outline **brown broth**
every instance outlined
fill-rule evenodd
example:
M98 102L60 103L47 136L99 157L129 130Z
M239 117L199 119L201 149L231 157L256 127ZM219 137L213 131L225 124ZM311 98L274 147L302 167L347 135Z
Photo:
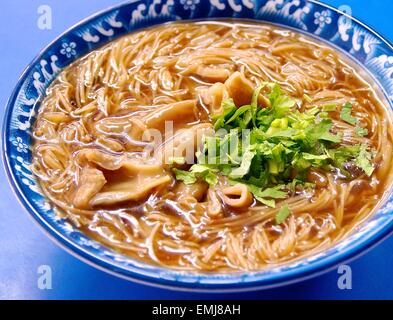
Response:
M126 255L151 263L178 269L223 272L242 270L257 270L280 264L324 250L340 240L374 212L391 186L392 176L391 156L392 146L391 115L378 97L369 79L365 80L360 71L339 52L304 35L269 25L230 21L223 22L171 23L133 33L89 54L65 69L51 86L41 104L35 128L34 167L43 189L53 203L81 230L98 241ZM123 165L125 156L136 159L147 145L140 137L151 117L175 119L174 131L211 122L209 107L201 97L201 91L225 78L226 70L231 73L238 71L255 85L265 81L277 82L294 98L303 99L305 93L312 96L316 105L353 102L353 112L370 134L365 139L378 152L375 159L376 169L371 177L359 174L352 180L345 179L336 172L321 172L323 183L315 189L296 192L285 200L292 208L292 216L282 225L274 224L275 209L269 208L254 200L249 207L234 208L225 204L220 190L228 185L225 179L221 179L217 190L212 191L217 197L216 203L204 185L199 185L190 190L181 185L165 167L148 174L142 168L130 169ZM107 180L99 192L118 190L130 197L126 200L95 205L88 201L85 207L77 207L73 201L79 192L90 198L96 197L89 188L81 189L82 183L96 185L99 178ZM346 134L347 128L340 121L339 111L331 113L336 122L334 130L343 132L349 145L355 138ZM151 188L141 196L130 195L156 181L167 177L168 181ZM178 109L174 104L189 100L196 101ZM213 215L214 204L223 208L219 214ZM153 125L163 132L163 123Z

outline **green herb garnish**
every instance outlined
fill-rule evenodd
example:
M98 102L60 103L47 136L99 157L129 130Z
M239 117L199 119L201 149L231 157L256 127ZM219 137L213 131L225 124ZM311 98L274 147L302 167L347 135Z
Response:
M352 109L352 104L348 102L343 107L340 114L340 118L344 121L350 124L355 125L356 125L357 121L357 119L351 115Z
M374 166L371 162L371 158L372 160L373 156L372 152L368 151L367 145L363 144L360 146L360 150L359 153L356 158L355 164L360 168L370 177L374 170Z
M367 136L368 134L368 130L369 129L365 128L359 126L356 126L354 130L355 130L355 131L358 135L364 137L362 136Z
M337 105L335 104L325 104L327 105L323 105L322 110L326 112L332 112L336 110L337 110Z
M277 224L281 224L287 219L291 212L287 204L284 204L280 209L276 215L275 219Z
M203 180L213 186L217 183L219 175L226 176L231 183L243 183L259 202L274 208L277 200L286 198L291 191L315 187L307 181L307 172L312 168L327 170L339 169L344 176L351 177L346 168L349 163L363 170L366 175L370 176L375 168L372 163L373 153L366 144L347 146L340 145L342 141L342 135L332 132L333 122L328 112L337 110L337 106L332 104L319 107L313 107L303 112L299 111L299 101L291 97L283 91L277 83L264 83L256 89L249 104L237 108L231 98L222 101L223 113L213 117L216 135L212 137L205 137L202 150L197 151L197 164L192 165L188 171L173 169L177 179L181 180L188 184L194 183L198 180ZM351 115L352 109L352 104L348 103L343 106L340 116L342 120L354 125L358 123L357 119ZM278 215L277 223L282 223L288 215L289 209L283 205ZM258 99L262 93L269 102L269 107L263 108L258 105ZM360 135L367 135L367 129L354 126L354 131ZM216 152L210 152L214 147Z

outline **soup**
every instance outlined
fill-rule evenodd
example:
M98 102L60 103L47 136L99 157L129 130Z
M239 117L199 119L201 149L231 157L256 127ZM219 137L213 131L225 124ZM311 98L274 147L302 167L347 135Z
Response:
M295 32L264 24L219 21L214 22L171 23L132 33L90 53L63 70L48 90L40 105L34 129L33 168L44 192L60 215L97 241L126 255L153 264L181 270L225 272L261 270L323 251L341 240L378 207L391 183L392 132L390 114L377 97L370 84L335 50Z

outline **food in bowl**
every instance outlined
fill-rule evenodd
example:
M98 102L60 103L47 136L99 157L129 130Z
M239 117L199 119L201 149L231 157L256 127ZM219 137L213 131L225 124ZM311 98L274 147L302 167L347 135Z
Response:
M271 25L230 20L165 24L132 33L88 54L62 71L48 90L40 105L34 128L33 169L44 193L63 216L92 238L124 254L150 263L175 269L213 272L233 272L239 270L261 270L323 251L339 241L376 210L392 182L392 139L391 116L370 85L340 52L299 33Z

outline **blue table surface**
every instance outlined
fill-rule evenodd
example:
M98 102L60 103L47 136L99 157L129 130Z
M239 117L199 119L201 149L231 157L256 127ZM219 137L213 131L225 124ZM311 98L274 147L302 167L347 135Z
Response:
M393 299L393 236L361 257L349 264L352 269L352 290L340 290L337 285L339 274L334 270L310 280L279 288L239 294L209 294L181 292L155 288L126 281L100 271L80 261L53 243L37 226L17 201L7 181L4 170L0 168L0 299L227 299ZM66 1L46 0L0 0L0 117L3 117L6 102L22 71L38 52L43 47L73 24L97 11L120 2L115 0L70 0ZM393 0L368 1L364 0L325 0L325 2L336 7L346 4L352 8L353 15L371 26L393 41L393 23L391 17L393 10ZM44 3L51 7L53 16L53 28L49 30L40 30L37 26L37 8ZM49 265L52 270L52 290L40 290L37 285L38 274L37 268L42 265Z

